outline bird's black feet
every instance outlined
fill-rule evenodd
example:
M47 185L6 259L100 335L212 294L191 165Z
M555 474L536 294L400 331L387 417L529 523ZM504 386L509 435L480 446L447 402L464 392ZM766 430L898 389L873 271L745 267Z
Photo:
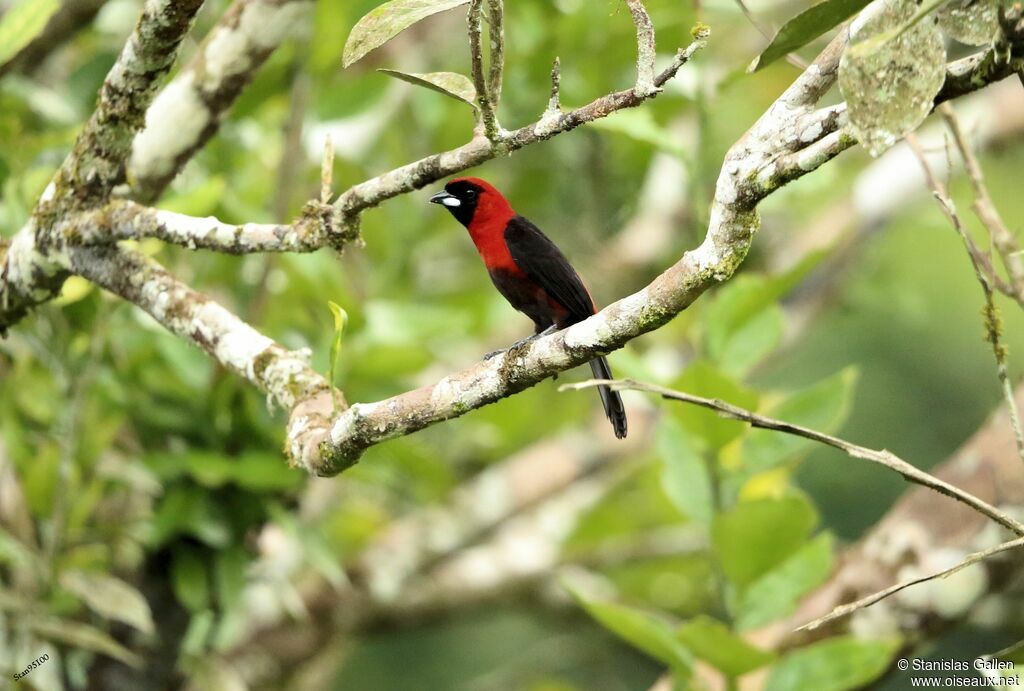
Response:
M524 345L537 339L551 334L557 331L557 327L553 325L544 330L517 341L512 344L507 348L493 351L487 353L483 356L483 360L489 360L510 350Z

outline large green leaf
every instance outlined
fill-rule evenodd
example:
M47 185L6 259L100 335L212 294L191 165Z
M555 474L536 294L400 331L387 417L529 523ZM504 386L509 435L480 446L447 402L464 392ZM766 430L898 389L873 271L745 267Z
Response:
M687 432L673 416L664 416L659 423L656 440L657 451L662 461L663 467L661 476L662 486L666 494L679 510L692 519L704 524L710 524L713 513L712 483L705 459L693 447Z
M805 10L785 23L762 53L752 62L748 70L752 72L759 70L791 52L800 48L837 26L869 4L870 0L826 0Z
M182 547L174 552L171 570L171 584L176 596L181 603L192 612L198 612L206 608L210 601L210 587L208 571L205 563L194 548Z
M75 621L64 619L44 619L40 620L29 620L28 625L38 636L75 648L103 654L137 668L142 666L142 660L136 655L103 631L88 625Z
M410 73L392 69L379 69L378 71L401 80L441 93L475 108L477 107L475 102L476 94L475 88L471 80L464 75L452 72Z
M77 571L66 571L60 575L60 585L77 596L92 610L104 618L122 622L131 626L146 634L152 634L155 630L149 605L143 596L137 589L125 582L110 575Z
M677 635L694 655L716 668L728 677L735 678L773 662L775 658L774 654L755 647L733 632L722 622L704 615L700 615L682 624L678 630Z
M809 502L801 496L791 496L775 499L760 499L741 503L732 509L717 515L712 528L712 542L725 575L733 584L742 589L781 563L804 544L817 522L816 512Z
M616 603L592 599L570 584L564 584L586 611L603 626L643 652L671 667L677 675L687 675L692 667L692 655L676 637L669 622L651 613Z
M845 691L849 689L860 688L877 678L886 670L893 656L899 648L899 642L894 640L862 640L847 636L822 641L794 651L785 656L772 670L765 687L766 691Z
M794 611L799 598L826 580L831 571L833 560L833 537L827 533L822 533L801 547L778 566L756 580L739 594L736 607L737 617L737 627L741 630L751 630L765 625Z
M769 416L790 423L804 426L819 431L829 433L836 431L849 415L857 377L854 368L846 368L840 372L790 395L765 413ZM812 448L817 442L772 430L754 429L743 439L741 454L744 465L751 473L762 472L788 461Z
M414 24L432 15L467 3L470 0L392 0L379 6L360 19L352 30L346 42L343 55L343 63L346 68Z
M672 388L696 395L712 398L718 398L748 409L757 407L758 394L741 386L737 381L706 360L696 360L672 383ZM687 404L676 402L667 402L670 413L680 421L688 432L705 443L710 451L716 451L744 433L747 424L724 418L713 411Z
M700 320L707 354L723 371L740 379L755 365L778 346L783 333L783 318L777 300L789 286L785 279L770 279L763 276L739 276L722 288L702 310Z
M882 0L865 20L851 30L851 43L840 58L839 87L847 102L851 128L859 143L873 156L879 155L922 122L932 110L934 98L944 83L946 71L946 56L944 40L933 18L926 16L944 0L925 0L920 7L912 0Z
M59 9L60 3L56 0L17 0L0 19L0 65L4 64L37 36L41 32L52 15Z

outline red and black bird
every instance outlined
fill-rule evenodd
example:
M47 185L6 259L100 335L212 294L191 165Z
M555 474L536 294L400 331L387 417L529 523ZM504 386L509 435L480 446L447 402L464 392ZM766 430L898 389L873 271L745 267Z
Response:
M443 205L467 228L496 288L514 308L529 317L535 323L535 334L517 345L584 320L597 312L593 300L582 280L558 247L531 222L516 213L502 194L485 180L470 177L451 180L443 190L430 198L431 202ZM627 420L620 394L602 385L599 391L606 414L618 438L626 437ZM611 379L612 375L606 357L597 357L589 363L595 378Z

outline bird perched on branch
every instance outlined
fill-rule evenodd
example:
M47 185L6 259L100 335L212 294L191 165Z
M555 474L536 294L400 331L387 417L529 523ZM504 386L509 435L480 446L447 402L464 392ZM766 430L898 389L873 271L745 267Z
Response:
M584 320L597 312L594 303L582 280L556 245L531 222L516 213L502 194L485 180L470 177L451 180L443 190L430 198L431 202L443 205L467 228L496 288L514 308L534 320L535 334L512 345L517 346ZM620 394L602 385L599 390L604 409L617 437L624 438L627 432L627 420ZM595 378L611 379L612 375L606 357L597 357L589 363Z

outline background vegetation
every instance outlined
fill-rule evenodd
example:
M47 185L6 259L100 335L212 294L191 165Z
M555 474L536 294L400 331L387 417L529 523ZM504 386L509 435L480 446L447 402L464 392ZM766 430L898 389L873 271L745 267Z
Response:
M428 430L371 448L356 467L335 479L313 479L284 465L283 420L250 385L226 373L134 308L72 278L58 302L35 313L0 343L0 668L9 676L46 651L54 658L20 683L24 688L86 687L99 655L130 662L160 654L201 689L242 681L251 619L263 605L301 615L303 584L311 578L344 583L347 565L390 521L448 497L465 480L550 437L611 456L617 473L561 546L563 564L577 565L557 580L583 601L573 607L565 590L521 589L483 605L392 621L331 640L338 661L316 684L337 689L646 689L668 665L685 680L696 656L731 678L768 665L771 688L812 688L816 666L856 660L839 689L867 684L884 672L898 644L888 638L844 639L777 657L737 638L783 616L830 573L833 555L875 523L905 487L896 478L829 451L644 395L625 393L632 424L629 442L615 443L592 394L557 392L557 383L587 376L577 372ZM875 163L859 149L794 184L764 204L762 230L739 276L668 325L610 356L615 373L726 400L897 453L926 468L949 456L1001 401L989 347L981 340L980 292L962 247L921 185L880 219L858 219L853 195ZM686 43L698 18L714 29L712 44L652 103L472 170L495 184L570 255L601 305L635 291L703 237L711 192L725 151L799 73L784 61L751 75L743 70L767 42L734 3L647 2L664 52ZM223 256L143 242L143 250L289 348L310 347L315 369L326 373L334 328L328 301L339 303L349 316L336 378L350 401L374 401L436 379L527 333L530 326L494 292L463 229L427 200L430 190L395 199L363 215L363 245L337 254ZM342 187L465 140L474 123L465 105L391 79L374 68L470 72L462 13L433 16L346 71L340 65L345 36L376 0L319 0L310 35L275 52L216 136L176 181L161 207L227 221L288 221L319 191L322 136L330 131L337 150L333 180ZM29 76L9 73L0 82L0 235L20 228L94 103L96 92L137 17L140 1L111 0L88 29ZM537 0L506 3L507 67L501 118L508 127L535 120L546 103L551 60L561 56L563 104L576 105L633 81L635 31L621 2ZM993 197L1011 226L1024 212L1017 174L1024 160L1019 132L1011 131L982 153ZM1021 630L961 628L944 648L965 658L1012 644ZM698 547L606 560L609 548L647 544L666 534L691 536ZM802 2L752 4L760 23L776 26L803 8ZM1020 313L1007 308L1005 332L1016 377L1024 333ZM202 36L228 3L210 0L193 35ZM282 669L264 684L285 687L303 669ZM1004 107L1019 120L1024 98L1019 87ZM848 228L822 250L807 249L844 223ZM966 181L953 179L956 197L969 205ZM918 654L941 654L930 642Z

